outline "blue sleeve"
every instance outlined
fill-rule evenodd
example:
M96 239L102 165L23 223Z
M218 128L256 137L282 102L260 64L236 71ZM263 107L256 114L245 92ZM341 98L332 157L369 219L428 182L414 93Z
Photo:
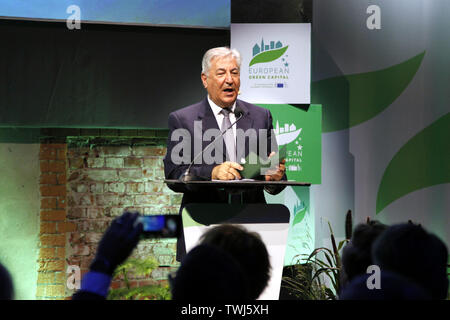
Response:
M110 275L103 273L93 271L89 271L89 272L85 274L82 280L81 289L82 290L97 294L105 297L107 296L111 281L112 280Z

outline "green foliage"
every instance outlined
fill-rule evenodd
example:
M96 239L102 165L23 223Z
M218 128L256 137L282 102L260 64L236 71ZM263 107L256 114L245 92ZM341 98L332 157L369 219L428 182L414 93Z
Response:
M150 275L153 270L159 266L157 260L153 257L148 257L144 259L128 258L123 264L118 266L115 271L113 276L124 275L124 280L127 286L129 286L128 277L128 273L130 272L136 276L146 276Z
M108 300L171 300L170 290L168 285L148 285L144 286L135 288L120 288L111 290L108 296Z
M283 277L283 286L289 290L293 295L304 300L336 300L338 291L340 293L341 279L341 262L340 251L344 245L349 239L342 240L338 245L336 243L333 231L330 223L328 222L330 233L330 237L332 249L322 247L314 249L311 254L307 255L304 254L295 256L297 257L296 265L297 271L295 275ZM331 288L327 287L324 282L325 277L331 284Z
M154 284L156 285L148 285L139 287L131 288L129 279L130 275L137 277L145 277L150 275L152 271L159 266L158 262L153 256L143 259L129 258L121 265L116 268L113 277L121 275L125 283L126 287L122 288L112 289L109 292L107 299L110 300L168 300L171 298L170 293L170 289L168 285Z
M312 264L299 264L301 263L292 266L293 270L293 274L290 276L283 276L282 283L283 287L287 288L289 293L298 299L303 300L326 300L325 286L321 282L320 278L316 278L316 280L312 281Z

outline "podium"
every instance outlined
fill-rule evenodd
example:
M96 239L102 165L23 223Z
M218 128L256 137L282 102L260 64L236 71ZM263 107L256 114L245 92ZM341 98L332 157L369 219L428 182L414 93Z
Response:
M268 285L257 300L278 300L280 291L289 226L290 213L286 206L279 204L251 203L243 203L238 199L241 192L249 188L268 186L310 186L310 184L291 181L258 181L254 180L212 181L198 181L182 182L178 180L164 180L169 185L174 186L178 189L200 190L205 187L223 189L230 195L228 203L192 203L185 206L182 211L182 220L186 253L196 246L201 235L209 229L220 224L236 224L244 226L247 230L258 233L268 250L271 266L271 275Z

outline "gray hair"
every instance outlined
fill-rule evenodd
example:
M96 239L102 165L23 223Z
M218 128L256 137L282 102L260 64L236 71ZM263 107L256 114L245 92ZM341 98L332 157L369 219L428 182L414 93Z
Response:
M216 47L218 48L213 48L208 50L204 55L202 61L202 72L206 75L208 75L212 60L217 57L225 57L231 55L234 59L235 57L238 67L239 68L240 68L241 62L241 56L238 50L236 49L231 49L227 47Z

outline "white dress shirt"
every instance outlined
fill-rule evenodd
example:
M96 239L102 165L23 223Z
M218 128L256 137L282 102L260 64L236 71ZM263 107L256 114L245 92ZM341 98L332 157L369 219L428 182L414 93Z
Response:
M210 99L209 94L208 96L208 101L211 108L218 124L219 129L221 129L224 116L221 112L222 108L217 105ZM234 112L236 105L236 101L235 101L231 108L232 113L231 111L229 114L230 122L233 124L234 121L236 121L236 117L234 113ZM236 144L236 125L232 125L233 134Z

